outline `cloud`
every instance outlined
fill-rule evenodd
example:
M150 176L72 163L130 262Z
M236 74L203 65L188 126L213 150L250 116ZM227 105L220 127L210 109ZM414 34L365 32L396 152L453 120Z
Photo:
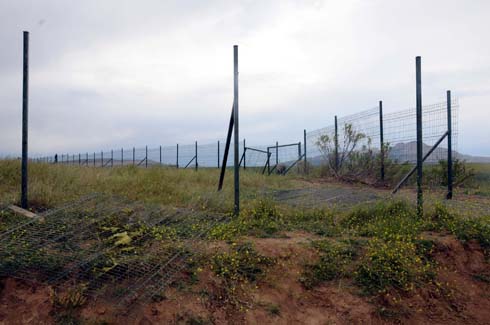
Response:
M490 45L481 41L490 27L486 14L490 8L487 1L474 1L462 5L460 1L292 1L111 1L51 1L2 1L0 13L0 38L4 49L0 54L0 152L18 154L20 150L21 68L22 30L31 30L30 148L32 153L75 152L135 146L213 141L225 135L232 102L232 45L240 44L240 88L241 134L249 143L266 144L278 141L300 141L303 128L310 130L331 124L334 115L342 116L375 106L381 98L387 112L414 106L414 57L422 54L424 103L443 100L447 88L461 98L459 151L490 155L490 140L484 135L486 104L490 99Z

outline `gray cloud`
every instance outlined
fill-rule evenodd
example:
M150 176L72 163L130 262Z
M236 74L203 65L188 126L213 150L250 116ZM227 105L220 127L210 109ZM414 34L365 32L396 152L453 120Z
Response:
M241 133L251 143L270 143L276 141L299 141L304 128L311 130L331 123L334 115L345 115L375 106L383 98L387 112L414 106L414 56L423 55L424 103L443 100L447 88L461 98L459 151L490 156L490 139L485 131L490 93L490 45L483 41L490 26L487 17L490 7L487 1L462 2L458 1L250 1L71 1L44 1L0 1L0 153L18 154L20 146L21 72L22 30L31 30L31 129L30 148L33 153L92 151L114 147L151 145L213 141L225 135L232 98L232 44L240 44L240 77Z

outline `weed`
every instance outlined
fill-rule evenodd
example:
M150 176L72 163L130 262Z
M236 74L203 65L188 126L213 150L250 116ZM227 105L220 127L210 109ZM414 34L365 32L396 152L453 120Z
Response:
M369 241L366 253L358 267L355 273L355 281L367 294L380 293L390 288L393 288L404 291L410 291L414 289L416 285L425 283L433 277L433 265L425 259L425 255L421 257L417 252L417 247L414 242L406 240L396 240L386 241L378 238L374 238Z
M337 242L333 243L327 240L313 242L313 246L319 251L320 255L319 261L313 264L309 264L305 266L305 269L300 278L300 282L308 289L310 289L322 282L329 281L345 276L349 266L353 259L357 254L353 247L345 243Z
M55 290L52 290L50 295L52 304L54 308L55 312L55 319L56 323L61 324L81 324L77 314L77 309L84 305L86 301L86 297L84 296L84 292L85 288L82 286L78 286L80 287L70 288L65 293L60 293Z
M490 284L490 275L484 274L474 274L472 277L477 280L485 283Z
M315 210L311 211L302 211L290 214L284 217L285 222L288 226L289 229L295 229L304 230L322 236L337 236L341 234L342 230L338 224L336 220L335 215L332 211L324 210Z
M260 199L254 203L253 207L242 212L239 216L232 219L228 222L219 224L212 228L209 233L209 237L213 239L228 240L232 240L242 235L250 235L258 237L271 237L285 226L283 216L272 201L267 199Z
M255 282L261 277L265 275L267 267L275 263L275 260L261 255L255 251L250 243L232 244L232 249L230 252L218 253L212 256L210 266L212 270L217 276L223 280L220 290L219 299L236 307L242 308L242 302L239 297L245 293L244 289L246 284Z
M217 275L232 282L237 281L242 282L240 281L255 282L259 276L264 274L266 265L267 266L273 265L274 261L257 253L253 248L252 243L246 243L242 244L234 245L231 252L219 253L213 256L212 261L212 269Z
M272 316L279 316L281 312L279 306L276 304L271 303L267 303L265 306L265 310Z

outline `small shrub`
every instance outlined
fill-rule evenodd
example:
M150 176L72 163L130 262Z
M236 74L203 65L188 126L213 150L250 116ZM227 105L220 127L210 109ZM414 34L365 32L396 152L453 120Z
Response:
M303 230L322 236L337 236L341 233L341 229L336 220L335 215L331 211L319 210L315 210L311 211L304 211L296 213L289 217L285 217L285 223L287 223L289 229L299 229Z
M426 182L432 185L439 186L447 186L448 182L448 165L447 160L440 160L437 165L427 171L426 176ZM469 168L464 160L454 159L453 162L453 184L456 186L464 184L464 183L475 175L475 171L471 168Z
M266 305L265 308L268 313L273 316L279 316L281 312L280 313L280 309L278 305L271 303L270 303Z
M53 304L56 308L60 308L65 310L68 309L75 309L80 307L85 304L86 298L84 295L84 287L75 287L77 288L72 288L61 294L54 290L51 291L51 299Z
M210 230L209 237L213 239L228 240L232 240L241 235L250 235L258 237L270 237L279 231L284 225L283 215L279 212L273 201L266 199L262 199L257 201L251 210L247 210L243 212L237 217L234 218L227 223L222 223L215 226Z
M375 220L380 217L385 218L391 217L395 215L410 215L414 214L414 209L407 202L403 201L391 201L387 202L378 202L374 204L368 204L360 205L351 211L342 221L342 225L353 228L360 227L364 225L368 222Z
M468 219L462 219L457 223L453 232L457 237L459 239L465 241L472 240L477 240L479 243L486 251L488 255L490 248L490 216L485 216L476 218Z
M251 243L244 243L246 244L234 245L234 249L230 252L220 253L213 256L212 261L212 269L217 275L227 280L243 282L255 282L259 276L265 273L265 267L270 265L274 262L272 259L259 255L253 248Z
M426 282L434 276L432 272L433 267L431 263L426 260L425 256L420 256L417 251L417 246L413 241L400 240L386 241L376 238L369 241L366 254L359 265L355 273L355 279L357 283L365 292L370 294L382 292L390 288L393 288L404 291L409 291L414 290L415 286Z
M381 202L373 206L361 206L350 213L346 218L341 221L343 225L353 230L360 236L378 237L387 240L398 240L402 238L410 239L416 237L423 229L424 224L423 220L419 220L413 210L413 208L403 201L397 201L386 203Z
M320 256L318 263L306 265L303 273L300 278L300 281L306 289L310 289L323 282L333 280L344 276L345 275L352 260L357 254L353 247L344 243L332 243L326 240L324 241L318 241L313 243L313 246L317 249L320 254Z
M458 220L445 206L439 203L436 203L433 211L428 214L427 218L427 222L426 226L427 230L441 231L445 230L453 233L456 229Z
M59 293L55 290L51 290L51 301L55 311L55 319L56 323L61 324L80 324L79 318L77 314L77 309L84 305L86 302L86 297L84 296L84 292L85 288L82 286L77 287L68 289L65 293Z
M250 294L250 290L246 289L245 285L256 281L265 274L267 267L275 263L273 259L262 256L255 251L250 243L240 244L241 245L232 244L233 248L230 252L219 253L212 256L211 263L211 269L222 281L221 285L216 290L220 293L216 295L221 303L227 303L234 307L243 308L243 302L240 297L246 295Z
M459 218L453 214L444 206L440 204L437 204L432 214L430 214L428 222L428 230L447 231L456 236L460 240L464 241L473 240L477 240L482 247L488 252L490 248L490 216L485 216L470 218Z

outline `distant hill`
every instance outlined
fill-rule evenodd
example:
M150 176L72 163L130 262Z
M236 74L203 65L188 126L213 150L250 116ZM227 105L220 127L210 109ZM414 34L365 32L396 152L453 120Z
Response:
M416 161L416 141L406 143L399 143L392 147L390 149L389 157L394 160L401 162L408 161ZM458 152L454 152L454 157L468 162L475 163L490 163L490 157L476 156L462 154ZM447 148L441 147L437 147L434 151L429 157L427 161L431 162L435 162L447 159ZM432 147L424 143L423 146L423 154L425 155Z

